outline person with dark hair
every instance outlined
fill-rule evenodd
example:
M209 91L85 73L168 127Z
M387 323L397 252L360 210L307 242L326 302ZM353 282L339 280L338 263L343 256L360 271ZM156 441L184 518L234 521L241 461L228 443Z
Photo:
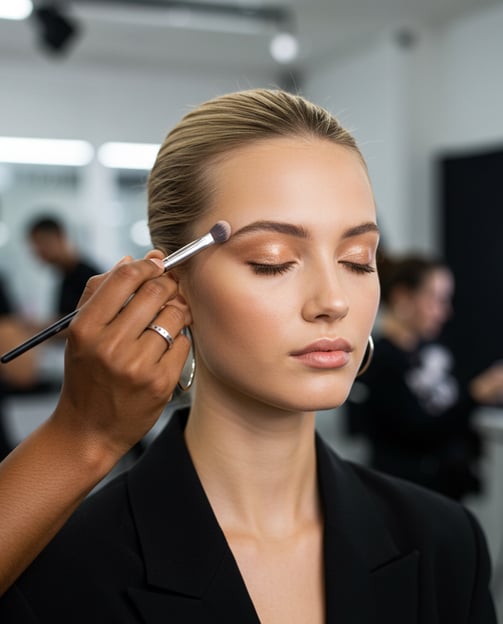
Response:
M10 437L5 421L5 415L2 410L5 396L11 389L22 389L30 387L36 380L36 353L30 352L9 364L0 367L0 462L12 449L14 444ZM10 349L20 342L24 341L28 336L23 324L16 317L11 300L2 276L0 279L0 353Z
M61 280L54 306L54 313L58 316L63 316L71 312L75 309L89 278L101 272L95 264L83 258L68 237L64 224L56 217L46 215L38 217L30 223L27 229L28 240L35 255L42 261L55 268L61 276Z
M172 393L177 376L184 390L194 384L189 408L177 411L138 462L85 501L32 564L0 600L1 624L105 623L264 624L380 623L393 624L496 624L489 586L490 566L485 538L475 517L461 505L424 489L342 460L316 432L316 412L343 404L364 361L379 301L375 256L379 236L373 193L364 159L353 137L329 112L297 95L278 90L254 89L218 97L192 109L164 139L148 181L149 226L159 267L150 262L127 262L114 269L85 303L68 328L65 382L51 423L71 423L69 439L74 450L81 430L85 440L109 441L99 449L123 449L133 442L132 427L122 428L112 445L109 434L127 411L136 423L149 425ZM208 247L165 276L161 258L206 235L223 220L233 233L225 243ZM188 353L188 367L169 355Z
M454 285L452 273L442 261L416 254L393 258L381 252L378 256L382 308L372 365L356 384L348 403L348 416L351 428L367 437L370 448L370 464L378 470L407 479L456 499L481 491L481 479L478 467L481 454L481 438L471 423L475 405L493 403L503 400L503 366L496 365L483 372L465 388L458 380L452 353L437 340L451 313L451 301Z

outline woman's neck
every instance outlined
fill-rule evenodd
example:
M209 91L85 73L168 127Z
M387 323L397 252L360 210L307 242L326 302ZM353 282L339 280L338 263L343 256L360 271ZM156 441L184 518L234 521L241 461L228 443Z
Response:
M257 404L239 402L239 412L232 404L212 403L205 394L204 401L199 401L196 393L185 433L187 445L200 479L221 526L227 532L244 532L259 539L272 539L292 534L309 524L319 521L321 515L317 486L314 426L315 428L315 413L288 413L272 407L268 408L262 405L259 412Z
M381 334L397 346L406 351L411 351L415 349L419 343L419 339L416 333L410 327L391 312L387 312L382 315L380 322L380 326Z

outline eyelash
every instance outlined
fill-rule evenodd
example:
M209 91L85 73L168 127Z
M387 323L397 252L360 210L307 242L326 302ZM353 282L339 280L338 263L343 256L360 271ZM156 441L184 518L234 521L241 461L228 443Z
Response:
M292 268L294 263L290 262L281 264L265 264L250 262L249 264L252 268L255 273L261 275L277 275L285 273Z
M250 262L249 264L257 275L279 275L285 273L293 267L294 263L292 262L280 264L265 264ZM349 262L340 262L352 271L358 274L367 274L375 272L375 268L369 264L364 264Z
M349 262L345 261L340 263L346 266L352 271L359 274L363 274L374 273L376 269L372 265L368 264L364 264Z

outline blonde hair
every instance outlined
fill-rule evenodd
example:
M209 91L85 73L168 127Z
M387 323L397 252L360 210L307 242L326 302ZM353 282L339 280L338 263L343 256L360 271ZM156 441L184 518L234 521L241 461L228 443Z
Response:
M261 140L282 137L300 137L325 139L355 151L364 163L363 158L352 135L327 111L302 97L279 90L254 89L229 94L207 101L186 114L167 136L160 149L148 180L148 205L149 225L152 241L155 247L169 254L189 241L193 224L210 206L214 190L211 177L211 168L221 158L228 156L231 151Z

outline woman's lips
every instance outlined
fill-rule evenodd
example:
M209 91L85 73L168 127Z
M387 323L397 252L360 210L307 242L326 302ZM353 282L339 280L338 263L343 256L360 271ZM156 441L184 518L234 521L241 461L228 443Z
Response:
M350 344L342 338L333 340L329 339L321 339L297 351L292 352L290 355L297 360L310 367L328 369L335 368L339 368L347 364L350 359L350 354L353 350Z

